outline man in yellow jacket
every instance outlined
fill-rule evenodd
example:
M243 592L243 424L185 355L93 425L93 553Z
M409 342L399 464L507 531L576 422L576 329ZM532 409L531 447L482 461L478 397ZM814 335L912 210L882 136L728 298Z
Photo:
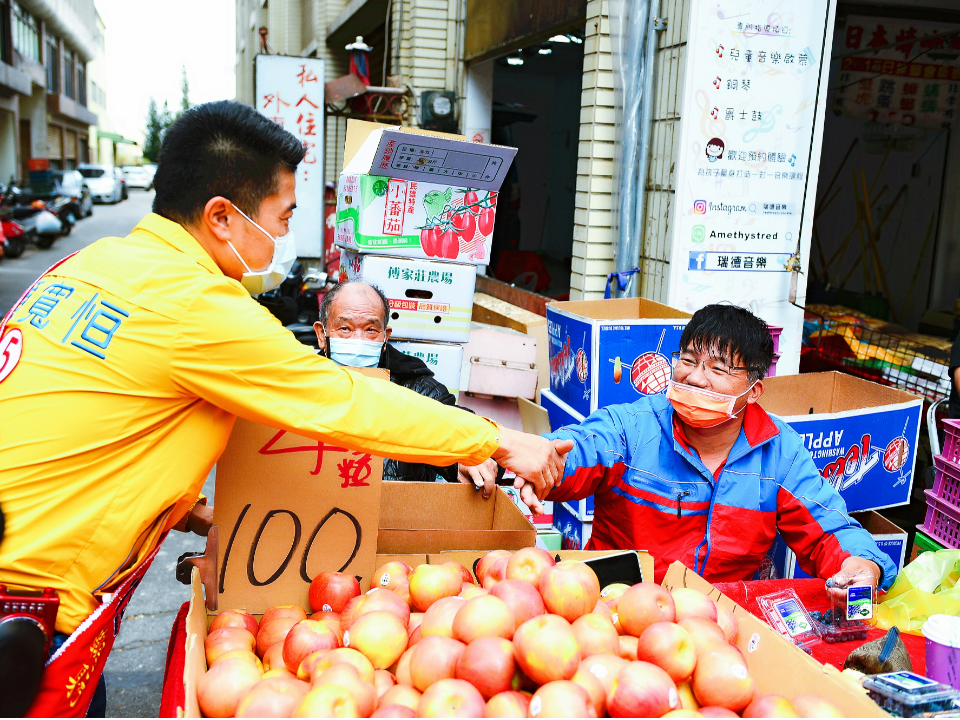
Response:
M205 478L223 450L237 416L350 448L411 462L478 464L491 457L531 483L542 498L561 474L567 445L501 428L490 421L422 397L385 381L362 377L312 353L250 296L279 284L295 254L287 226L295 206L295 168L305 154L300 143L278 125L239 103L217 102L190 109L166 134L156 175L154 208L126 238L102 238L37 279L0 328L0 503L6 517L6 536L0 546L0 582L15 588L56 588L61 601L56 630L69 634L99 605L98 596L113 589L166 532L188 518Z

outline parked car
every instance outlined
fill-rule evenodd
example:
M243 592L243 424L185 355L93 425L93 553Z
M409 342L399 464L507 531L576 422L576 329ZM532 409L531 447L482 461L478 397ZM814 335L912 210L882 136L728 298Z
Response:
M148 174L152 187L153 182L157 169L157 163L144 163L141 167Z
M122 168L125 179L128 188L141 188L148 191L153 189L153 178L152 173L150 173L140 166L125 166Z
M93 198L90 189L86 184L81 172L74 170L52 172L55 182L55 191L59 194L71 197L75 205L72 209L78 219L91 216L93 212Z
M128 197L128 188L126 180L123 171L119 167L115 167L114 171L121 186L121 200L126 200Z
M122 171L110 165L82 164L77 167L91 192L94 201L109 203L116 203L124 198L124 186L122 182Z

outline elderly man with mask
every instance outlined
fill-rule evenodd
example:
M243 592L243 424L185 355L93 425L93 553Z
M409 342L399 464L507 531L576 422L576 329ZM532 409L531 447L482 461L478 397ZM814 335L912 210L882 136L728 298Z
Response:
M389 371L391 382L450 406L456 406L456 399L420 359L401 352L387 343L393 333L389 323L389 302L379 289L361 281L347 281L334 286L324 297L320 306L319 319L314 325L320 353L342 366L363 367L378 367ZM449 482L473 483L487 499L491 495L500 470L494 461L490 460L477 466L453 465L443 467L386 459L384 463L383 480L433 482L439 476Z

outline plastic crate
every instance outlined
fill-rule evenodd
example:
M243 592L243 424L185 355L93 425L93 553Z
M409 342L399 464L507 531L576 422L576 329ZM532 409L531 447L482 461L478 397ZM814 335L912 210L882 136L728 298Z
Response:
M936 469L936 478L934 483L933 492L938 498L960 508L960 466L956 462L952 462L942 455L934 456L934 461Z
M945 432L945 438L941 456L954 463L960 463L960 420L954 419L943 419L943 425Z
M927 513L923 525L918 526L920 530L946 547L953 549L960 549L960 508L942 500L931 490L924 490L927 498Z

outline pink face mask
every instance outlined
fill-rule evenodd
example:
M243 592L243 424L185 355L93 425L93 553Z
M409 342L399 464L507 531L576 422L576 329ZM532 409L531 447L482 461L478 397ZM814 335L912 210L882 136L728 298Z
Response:
M736 396L724 394L670 380L666 396L676 411L687 425L697 428L710 428L728 421L737 416L733 411L737 400L750 391L756 383L752 383L744 392Z

